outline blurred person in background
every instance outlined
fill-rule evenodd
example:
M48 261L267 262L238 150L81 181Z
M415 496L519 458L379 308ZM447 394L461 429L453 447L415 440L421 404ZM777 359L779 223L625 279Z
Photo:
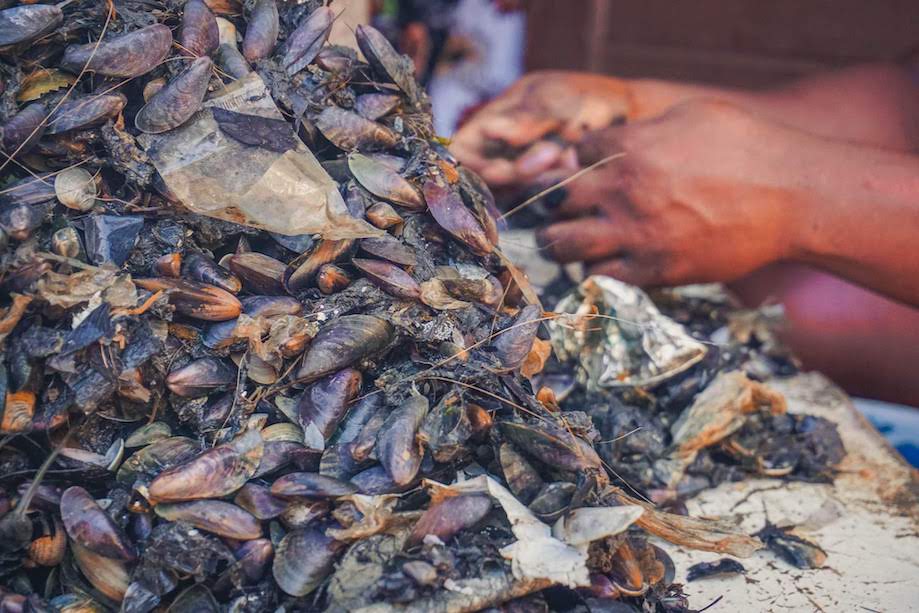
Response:
M919 156L919 83L916 72L896 65L868 65L806 78L766 91L746 91L647 79L623 79L582 73L544 72L529 74L472 117L454 137L452 152L497 189L513 192L551 184L591 164L622 153L567 185L539 239L546 252L560 262L583 261L589 273L605 274L643 287L701 282L726 282L752 307L771 299L784 304L788 323L785 338L808 367L825 372L854 394L919 406Z

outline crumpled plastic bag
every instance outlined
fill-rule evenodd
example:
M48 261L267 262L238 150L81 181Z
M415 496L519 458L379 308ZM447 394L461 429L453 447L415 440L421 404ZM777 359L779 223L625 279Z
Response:
M706 355L706 346L689 335L682 326L662 314L642 290L609 277L590 276L557 304L555 312L563 314L549 322L550 338L557 357L562 361L576 361L580 367L578 375L589 389L629 386L654 386L698 363Z
M262 79L253 72L227 86L204 103L204 108L181 127L158 135L143 134L139 139L171 194L190 210L196 213L285 235L320 234L323 238L335 240L379 236L382 232L364 221L351 216L335 182L309 150L292 131L287 141L294 147L281 152L260 146L244 144L221 130L211 111L214 107L270 119L283 119Z

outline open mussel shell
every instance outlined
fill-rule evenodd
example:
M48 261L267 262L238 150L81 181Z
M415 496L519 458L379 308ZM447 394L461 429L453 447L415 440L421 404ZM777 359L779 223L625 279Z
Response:
M349 169L358 183L374 195L409 209L417 211L424 210L425 203L420 192L396 171L384 164L368 156L358 153L352 153L348 158Z
M42 521L45 525L42 534L32 540L27 549L26 554L30 562L41 566L54 567L61 563L66 552L67 536L62 523L55 516L51 522Z
M187 502L157 504L153 509L158 516L168 521L180 521L188 523L204 531L228 538L239 540L250 540L262 537L262 530L259 520L247 511L233 504L217 500L199 500Z
M286 45L286 49L281 62L288 74L292 76L307 66L314 58L328 38L335 17L333 8L322 6L313 11L289 36Z
M62 493L60 506L62 519L67 533L75 543L101 556L130 562L136 558L136 551L110 517L82 487L75 486L69 488Z
M215 286L180 279L162 278L135 278L133 283L151 292L162 290L168 292L169 303L181 314L198 319L213 321L224 321L236 318L242 311L242 304L234 295Z
M176 436L156 441L138 450L123 462L116 474L116 480L122 483L130 484L141 477L148 476L152 477L164 470L183 463L197 455L200 450L199 446L189 438Z
M279 32L279 14L277 5L275 0L258 0L250 13L243 42L243 55L248 62L255 62L269 56L277 43Z
M355 35L359 48L378 75L387 78L398 86L413 100L417 95L417 84L414 78L414 72L412 62L398 53L382 33L370 25L359 25L356 29Z
M2 419L0 419L0 434L16 434L31 431L35 413L36 395L28 390L21 390L17 392L7 391L2 406Z
M298 419L303 431L305 444L314 449L324 450L327 441L335 431L360 391L362 380L361 373L353 368L347 368L318 380L307 388L299 399L297 407Z
M242 282L233 273L219 265L210 258L200 253L192 252L186 254L182 262L182 270L189 279L216 286L228 292L235 294L242 290Z
M324 109L316 118L314 123L323 136L337 147L345 151L368 151L376 149L388 149L393 147L399 142L399 135L389 128L376 122L366 119L355 113L333 106Z
M316 284L319 290L324 294L332 294L340 291L346 288L351 282L351 276L339 266L332 264L325 264L319 268L316 278Z
M499 331L493 343L496 355L504 367L511 370L519 368L531 350L542 318L542 311L540 307L535 305L527 305L518 314L511 325L503 330Z
M63 12L58 6L47 4L27 4L21 6L11 7L0 11L0 48L8 47L36 39L54 30L63 20Z
M297 597L305 596L317 588L332 571L336 558L345 545L325 535L325 526L313 524L313 526L291 531L282 539L277 548L273 563L273 575L279 587L287 594Z
M80 167L75 167L64 170L57 174L54 180L54 188L57 199L65 206L70 209L80 211L87 211L94 206L97 194L97 187L93 175L85 169Z
M505 481L515 497L525 504L529 504L544 487L544 482L536 469L508 443L502 443L498 450L498 458Z
M358 488L351 483L315 473L295 472L282 476L271 485L271 495L283 498L305 498L316 499L333 498L358 493Z
M137 114L135 118L135 126L143 132L155 134L165 132L180 126L200 109L210 80L213 63L208 57L199 57L172 81L155 94Z
M424 396L412 395L404 403L390 413L377 435L376 449L377 457L395 484L401 486L411 483L418 473L423 457L422 451L417 440L417 434L428 410L428 401Z
M184 6L178 40L179 44L188 52L196 56L204 56L209 54L219 46L219 31L216 18L207 5L203 0L188 0Z
M47 111L43 103L36 102L25 107L6 121L0 129L0 148L8 155L27 153L40 139L46 130L44 122Z
M205 451L193 459L160 473L150 484L148 494L152 502L175 502L222 497L233 493L243 486L257 470L264 450L263 442L259 433L254 430L249 430L232 441Z
M355 267L363 273L366 278L388 293L399 298L414 300L420 299L421 289L418 283L407 273L397 266L388 262L377 260L355 258L351 261Z
M252 292L264 295L280 295L285 294L284 280L287 270L287 265L272 257L255 252L232 255L228 260L229 267L243 282Z
M423 188L424 198L432 215L439 225L457 239L467 245L472 251L481 256L487 255L494 250L494 246L489 240L482 226L473 214L464 204L461 196L455 191L439 181L433 179L426 182Z
M363 358L379 351L388 345L394 335L393 326L388 322L377 317L366 315L347 315L334 320L321 329L312 342L296 375L298 381L308 383L354 364Z
M342 240L320 240L300 264L295 267L289 267L286 282L287 288L292 292L296 292L308 287L322 266L333 262L341 258L349 252L353 246L355 241L350 239Z
M99 125L116 116L123 110L127 100L125 96L119 93L86 96L65 102L56 109L48 121L46 128L46 134L54 135L73 130L85 129Z
M485 517L491 511L492 505L490 496L479 494L468 494L464 495L447 496L431 504L425 511L416 523L406 542L406 546L410 547L421 544L427 535L434 535L443 542L447 542L454 535L473 526Z
M236 369L224 360L211 357L205 357L190 362L186 365L171 371L165 381L168 388L174 393L180 396L193 398L207 395L216 391L226 390L236 383L237 375Z
M131 78L143 75L158 66L165 58L173 42L171 30L167 25L155 24L106 40L99 44L91 43L68 46L59 67L78 74L83 68L108 77Z

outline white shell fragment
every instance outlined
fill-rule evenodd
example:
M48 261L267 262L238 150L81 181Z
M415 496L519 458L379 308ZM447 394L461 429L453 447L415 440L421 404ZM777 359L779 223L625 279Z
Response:
M64 170L55 177L54 186L56 197L62 204L68 208L80 211L87 211L94 206L97 193L97 187L93 175L83 168L76 167Z

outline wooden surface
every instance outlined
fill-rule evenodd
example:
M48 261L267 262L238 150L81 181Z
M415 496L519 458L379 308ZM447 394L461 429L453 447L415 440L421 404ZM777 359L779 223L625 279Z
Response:
M867 61L892 61L916 50L919 45L919 0L699 0L679 3L672 0L532 0L528 5L527 69L560 69L583 70L629 77L653 77L741 86L767 85L821 69Z
M765 550L741 561L748 570L745 576L714 577L684 584L693 608L701 608L721 595L722 599L711 611L787 612L792 611L875 611L894 612L919 611L919 477L856 410L845 393L819 374L812 373L770 383L787 396L790 412L816 414L836 422L848 453L834 484L829 485L759 479L724 485L702 493L689 502L690 514L734 517L747 532L759 531L767 518L774 524L797 524L799 533L822 547L828 555L824 568L812 570L796 569ZM659 542L671 554L677 567L677 581L685 582L686 569L693 564L723 557L715 554L686 550Z

